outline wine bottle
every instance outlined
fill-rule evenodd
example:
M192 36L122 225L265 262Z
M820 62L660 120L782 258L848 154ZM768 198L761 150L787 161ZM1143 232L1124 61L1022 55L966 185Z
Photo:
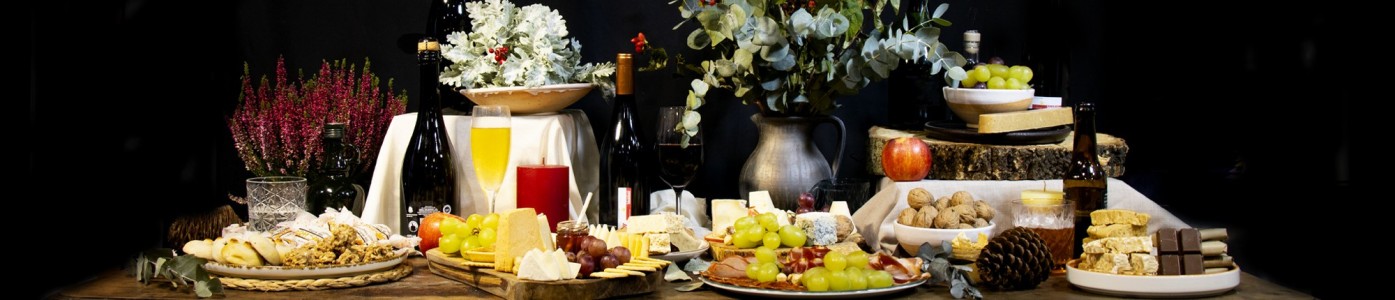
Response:
M323 134L323 148L322 163L317 171L318 175L311 183L307 197L307 210L314 214L319 214L324 212L326 208L346 209L357 215L361 214L365 194L360 186L354 183L352 176L358 163L358 151L351 145L344 143L345 123L330 123L325 126Z
M457 190L450 141L445 130L440 93L438 88L441 56L439 41L434 37L439 30L437 18L428 18L427 34L417 44L417 56L420 79L420 95L416 123L403 162L401 174L401 203L399 213L399 229L403 235L415 235L422 217L435 212L452 213L452 206L457 204ZM432 1L431 16L438 16L444 12L444 2Z
M1075 114L1074 143L1069 164L1063 178L1064 198L1075 205L1075 244L1079 245L1082 240L1088 236L1086 229L1091 226L1090 213L1107 207L1107 176L1096 154L1095 107L1093 103L1081 102L1075 108ZM1082 249L1077 246L1074 255L1078 256Z
M643 135L639 130L636 119L636 100L633 91L633 69L632 54L621 53L617 55L616 88L616 95L614 100L610 127L605 130L606 136L603 140L602 150L606 152L601 161L602 191L599 206L599 220L601 224L623 226L629 216L649 214L648 192L643 184L647 175L644 163L652 163L649 152L642 140Z
M979 53L980 51L980 46L981 34L976 30L968 30L963 33L964 45L964 55L967 63L962 67L967 70L971 70L977 65L985 62L981 61Z

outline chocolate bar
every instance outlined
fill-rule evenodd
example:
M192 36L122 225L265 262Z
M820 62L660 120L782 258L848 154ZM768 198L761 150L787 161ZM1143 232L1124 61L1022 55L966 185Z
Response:
M1159 275L1182 275L1182 268L1179 255L1175 254L1161 254L1159 257L1160 262Z
M1178 230L1178 234L1179 244L1181 252L1188 254L1197 254L1201 253L1201 241L1198 230L1194 228L1186 228Z
M1178 244L1178 240L1177 230L1172 228L1165 228L1157 230L1155 241L1159 254L1172 253L1176 253L1180 251Z
M1195 275L1204 274L1205 270L1203 262L1203 256L1200 254L1186 254L1182 256L1183 272L1184 275Z

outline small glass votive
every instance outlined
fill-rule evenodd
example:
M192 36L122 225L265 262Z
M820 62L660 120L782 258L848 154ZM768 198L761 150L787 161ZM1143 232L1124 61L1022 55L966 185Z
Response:
M246 180L247 200L249 219L248 225L249 229L257 231L265 231L270 229L281 222L294 220L301 212L305 211L307 192L307 181L304 177L286 176L272 176L251 178Z
M1024 198L1013 202L1014 224L1018 227L1028 228L1038 234L1050 249L1054 262L1053 274L1064 274L1066 264L1072 257L1074 249L1074 204L1061 198L1052 197L1052 193L1059 194L1059 192L1045 192L1046 197L1036 198L1044 191L1032 191L1031 195L1027 192L1023 192Z

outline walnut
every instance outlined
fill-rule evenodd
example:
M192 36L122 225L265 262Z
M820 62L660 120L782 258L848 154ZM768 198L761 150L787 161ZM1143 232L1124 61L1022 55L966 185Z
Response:
M949 202L950 197L948 196L944 196L939 198L935 201L934 206L937 210L942 211L943 211L947 208L950 207Z
M932 194L927 190L923 188L913 188L909 193L907 201L910 207L917 210L926 205L931 203L934 198Z
M972 224L977 217L976 210L972 204L973 203L950 207L951 209L955 209L959 215L961 223L965 223Z
M958 224L958 229L971 229L975 228L974 225L969 224L965 223L962 223Z
M953 208L947 208L938 214L933 220L934 228L949 229L957 228L957 227L960 222L960 218L957 209Z
M976 211L976 215L980 218L985 219L991 219L995 216L996 212L994 208L985 201L981 200L974 201L974 206Z
M920 227L927 228L931 228L940 212L932 206L923 206L915 215L914 221L915 226Z
M973 197L968 192L964 191L958 191L953 194L950 199L949 206L957 206L967 204L972 204L974 201Z
M978 218L976 219L975 219L973 227L976 228L980 228L989 226L989 222L986 220L982 218Z
M907 208L902 210L897 219L900 224L910 226L914 226L914 221L917 213L917 209Z

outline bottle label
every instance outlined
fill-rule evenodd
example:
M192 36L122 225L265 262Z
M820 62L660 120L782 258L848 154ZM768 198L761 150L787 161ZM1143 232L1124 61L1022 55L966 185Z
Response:
M632 188L628 187L619 187L617 190L616 204L617 210L616 212L617 216L617 227L625 227L630 216L631 197L632 198L631 192Z

